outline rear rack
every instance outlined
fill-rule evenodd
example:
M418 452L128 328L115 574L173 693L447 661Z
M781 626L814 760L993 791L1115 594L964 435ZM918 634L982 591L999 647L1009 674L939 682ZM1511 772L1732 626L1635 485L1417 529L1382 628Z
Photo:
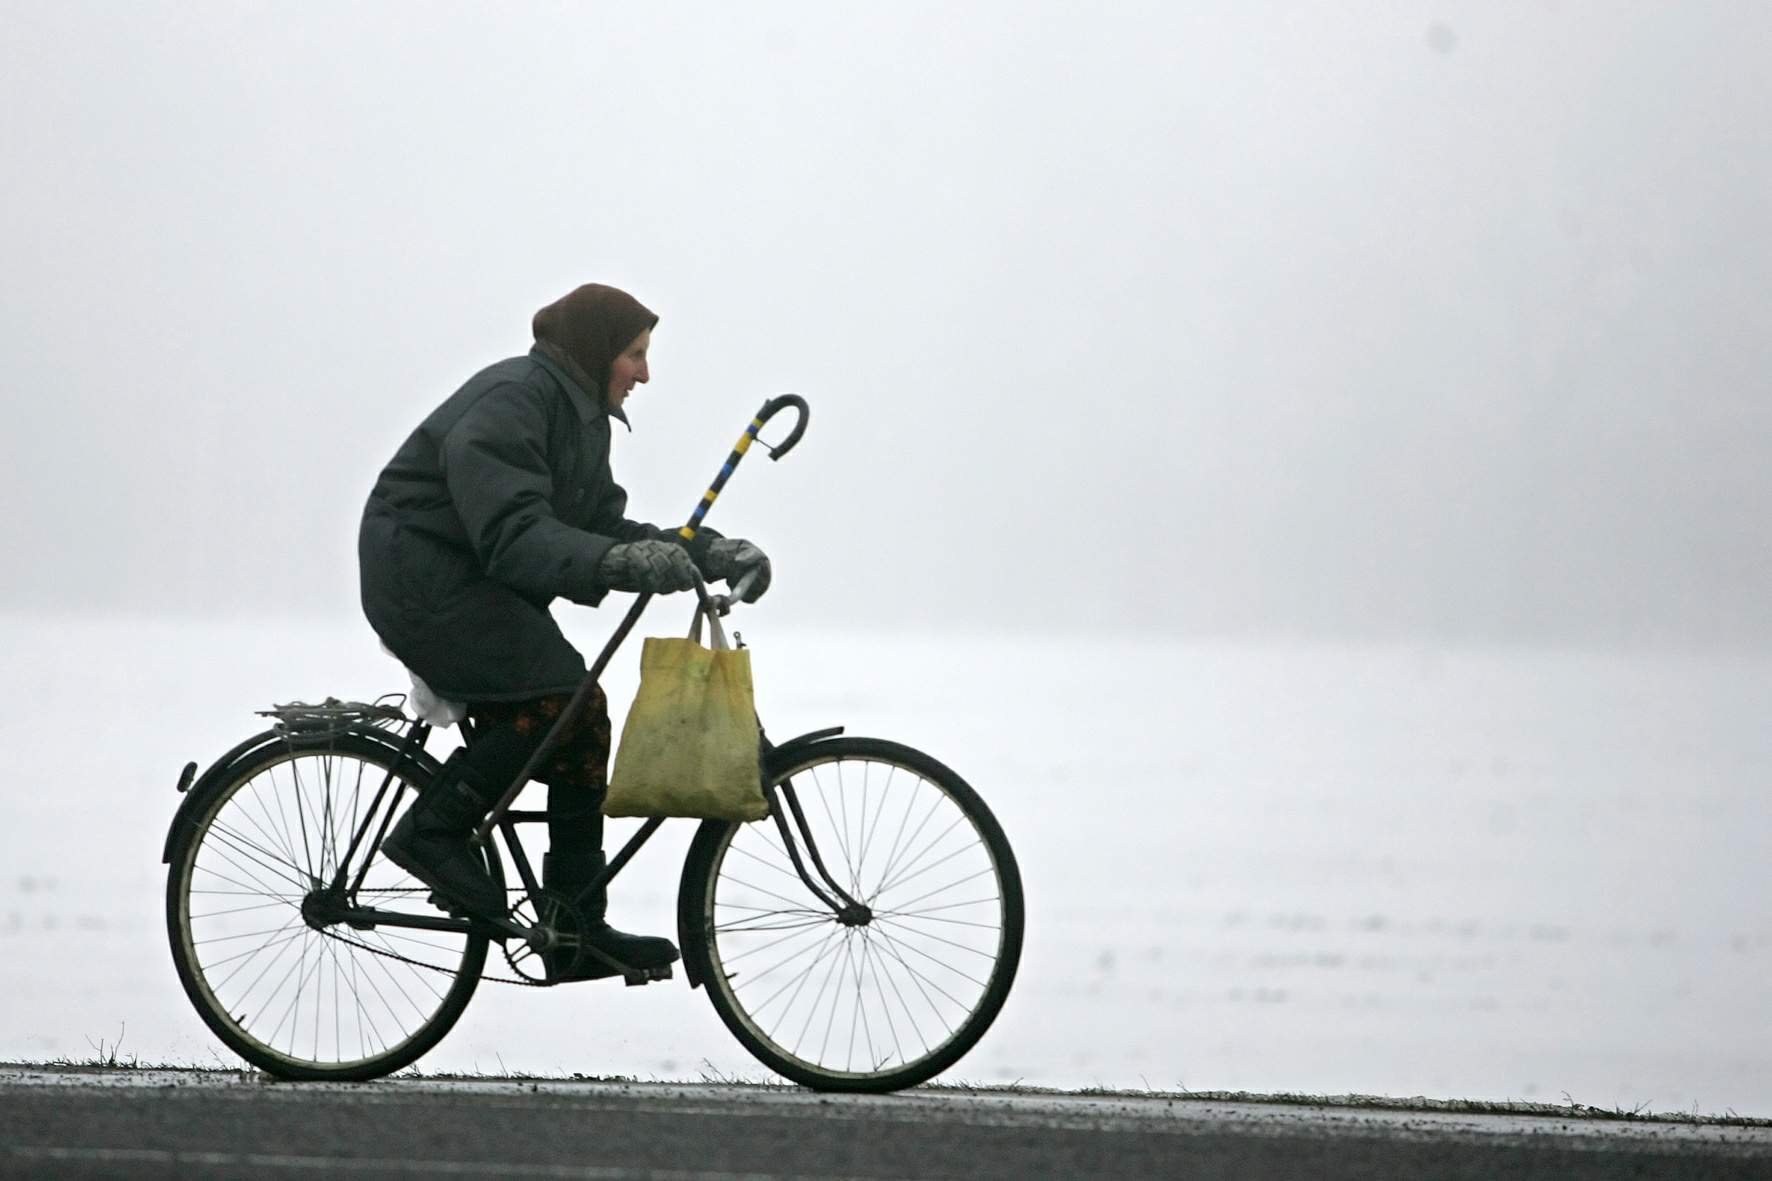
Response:
M254 711L257 715L275 719L272 729L288 738L300 737L305 739L335 737L367 725L393 730L410 722L403 710L406 695L395 693L382 696L372 703L343 701L330 696L318 705L299 701L275 705L267 710Z

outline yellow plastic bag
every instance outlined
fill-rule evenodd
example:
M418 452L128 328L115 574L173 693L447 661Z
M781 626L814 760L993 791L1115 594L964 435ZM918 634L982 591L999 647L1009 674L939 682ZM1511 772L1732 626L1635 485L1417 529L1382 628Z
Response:
M623 728L603 811L609 817L681 817L749 821L768 815L768 805L761 786L759 727L754 707L749 650L727 648L718 619L712 619L713 649L700 644L701 615L699 611L689 638L646 638L642 650L640 686Z

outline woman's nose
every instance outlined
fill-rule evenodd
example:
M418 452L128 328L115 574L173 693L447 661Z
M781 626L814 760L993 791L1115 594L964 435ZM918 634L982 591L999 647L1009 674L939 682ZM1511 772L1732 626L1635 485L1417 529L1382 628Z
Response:
M649 366L643 362L636 373L636 381L641 384L646 384L649 380Z

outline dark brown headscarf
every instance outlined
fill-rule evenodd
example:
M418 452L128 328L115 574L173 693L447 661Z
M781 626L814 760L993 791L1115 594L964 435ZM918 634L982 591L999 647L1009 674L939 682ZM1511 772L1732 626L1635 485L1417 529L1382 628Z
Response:
M535 313L532 326L537 348L567 371L599 404L605 403L612 360L639 335L656 324L659 318L629 294L602 284L586 284Z

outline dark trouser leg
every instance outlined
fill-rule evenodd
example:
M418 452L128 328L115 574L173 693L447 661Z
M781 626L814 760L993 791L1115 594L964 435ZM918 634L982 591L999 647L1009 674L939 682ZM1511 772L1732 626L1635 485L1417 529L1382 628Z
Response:
M637 968L658 967L675 961L679 955L669 939L626 934L606 924L606 889L588 887L604 867L602 802L605 792L611 737L606 698L599 686L535 777L548 785L549 851L543 860L544 888L572 899L585 923L583 941L619 962ZM524 735L523 759L506 777L507 783L570 702L561 694L532 701L470 708L477 729L485 724L489 731ZM615 970L595 956L581 953L576 964L550 962L550 975L556 979L588 979L611 975Z
M435 782L386 836L381 850L391 860L432 888L453 909L503 916L508 904L485 869L483 855L471 842L472 833L528 761L547 729L534 702L490 705L469 713L474 722L471 744L449 757ZM556 717L564 698L551 711Z

